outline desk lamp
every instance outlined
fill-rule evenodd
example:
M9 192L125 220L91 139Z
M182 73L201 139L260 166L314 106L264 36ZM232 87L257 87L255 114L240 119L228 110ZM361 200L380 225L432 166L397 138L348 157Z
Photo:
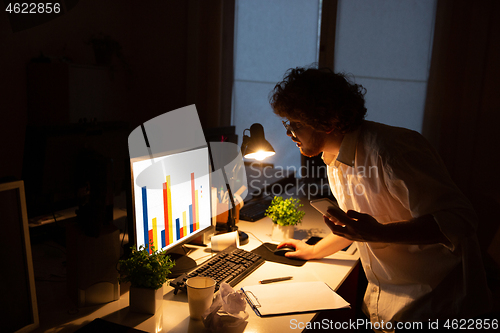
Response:
M275 151L270 143L265 138L263 125L255 122L249 129L245 129L243 133L243 139L241 147L242 156L249 159L253 159L261 161L266 158L275 154ZM239 231L235 221L236 211L235 212L236 207L233 196L224 168L222 173L227 186L228 194L232 207L228 212L227 232L238 231L239 239L241 245L248 243L248 236L246 233ZM250 136L244 134L246 130L250 131ZM233 175L236 174L233 169Z
M254 123L250 128L250 137L244 134L241 148L242 154L245 158L251 159L255 159L260 161L275 154L275 151L269 142L265 139L264 130L263 126L258 123Z

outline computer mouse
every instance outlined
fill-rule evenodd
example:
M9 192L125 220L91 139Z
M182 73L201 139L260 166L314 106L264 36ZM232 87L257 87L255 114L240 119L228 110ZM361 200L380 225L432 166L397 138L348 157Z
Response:
M284 246L280 248L277 248L274 252L275 255L284 256L285 256L285 253L290 252L294 252L296 249L292 246Z

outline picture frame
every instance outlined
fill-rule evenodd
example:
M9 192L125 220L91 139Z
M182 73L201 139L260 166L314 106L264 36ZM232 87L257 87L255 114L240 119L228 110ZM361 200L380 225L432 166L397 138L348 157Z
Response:
M30 239L26 206L24 181L15 181L0 184L0 229L0 261L5 269L3 274L0 274L0 291L3 300L0 304L0 313L5 317L2 321L2 325L6 332L25 333L33 330L39 326L39 319Z

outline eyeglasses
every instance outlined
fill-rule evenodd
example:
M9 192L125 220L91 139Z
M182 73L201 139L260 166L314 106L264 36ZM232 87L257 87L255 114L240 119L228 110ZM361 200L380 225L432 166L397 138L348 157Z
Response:
M289 121L282 121L283 124L286 130L291 133L293 137L296 137L296 131L297 129L292 126Z

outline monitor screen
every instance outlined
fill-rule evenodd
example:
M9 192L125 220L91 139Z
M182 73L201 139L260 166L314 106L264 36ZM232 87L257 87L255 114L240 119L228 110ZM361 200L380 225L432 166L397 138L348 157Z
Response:
M167 251L198 236L212 226L209 160L209 152L207 147L195 149L162 156L137 158L131 160L134 220L136 247L153 245L155 249ZM142 181L146 172L148 181Z

